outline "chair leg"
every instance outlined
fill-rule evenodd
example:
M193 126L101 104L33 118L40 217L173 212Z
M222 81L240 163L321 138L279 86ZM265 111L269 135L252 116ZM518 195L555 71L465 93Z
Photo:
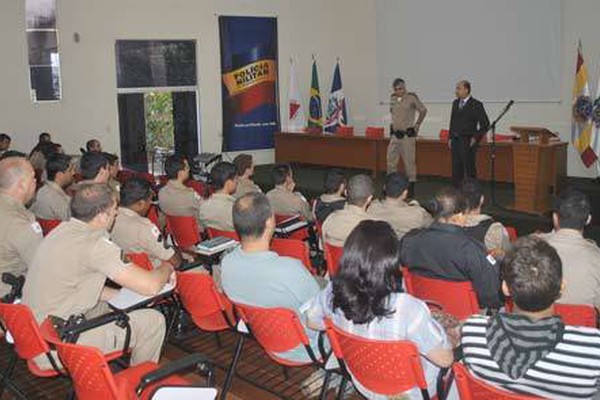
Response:
M289 380L289 371L287 367L286 366L282 366L282 370L284 377L286 381Z
M222 349L223 347L220 337L218 332L215 332L214 335L216 343L219 349Z
M346 376L344 375L342 375L342 379L341 380L340 385L337 396L336 395L336 400L340 400L343 399L344 394L347 381Z
M235 369L240 358L243 347L245 340L245 336L241 335L237 342L232 362L229 367L220 397L220 400L225 400L228 392L231 386L235 373Z
M325 400L326 398L327 391L331 377L331 373L330 371L326 371L322 388L319 396L319 400Z
M10 378L15 367L17 361L18 355L14 352L13 348L13 353L6 368L6 369L3 374L2 378L0 382L0 398L2 397L4 390L9 384Z

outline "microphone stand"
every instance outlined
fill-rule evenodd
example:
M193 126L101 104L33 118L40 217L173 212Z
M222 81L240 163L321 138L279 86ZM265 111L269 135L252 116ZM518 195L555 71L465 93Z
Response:
M510 109L514 102L513 100L510 100L502 111L492 123L486 132L486 134L491 130L492 134L491 149L490 153L491 163L491 204L495 206L497 205L496 196L496 179L495 175L496 159L496 127L497 123L501 120Z

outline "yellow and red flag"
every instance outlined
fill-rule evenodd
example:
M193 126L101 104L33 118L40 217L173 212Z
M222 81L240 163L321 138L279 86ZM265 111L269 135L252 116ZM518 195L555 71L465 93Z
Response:
M592 124L593 102L591 98L588 79L588 73L583 58L581 41L579 41L578 46L575 80L573 91L571 140L573 145L580 155L583 163L589 168L597 160L597 156L592 147Z

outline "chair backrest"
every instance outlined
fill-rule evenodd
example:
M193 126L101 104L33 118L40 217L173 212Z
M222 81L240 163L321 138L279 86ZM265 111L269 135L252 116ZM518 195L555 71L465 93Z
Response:
M477 296L470 281L460 282L449 281L426 277L412 273L405 266L403 269L403 278L408 293L422 300L430 301L439 304L445 311L461 320L479 312L480 308Z
M77 398L82 399L120 400L130 398L129 394L123 390L126 387L118 388L115 382L113 374L109 367L103 354L97 348L88 346L66 343L61 341L56 333L49 320L43 322L44 338L54 346L64 367L70 375Z
M59 225L62 221L58 219L45 219L37 218L37 221L40 225L42 229L43 235L46 236L55 228Z
M459 394L461 400L477 400L481 399L500 400L538 400L539 398L531 396L515 394L492 386L473 376L463 364L457 362L453 364L452 368L454 373Z
M235 231L227 231L208 227L210 228L206 228L206 231L210 239L221 236L229 238L235 240L239 242L240 238L239 237Z
M267 308L251 306L234 302L235 307L244 323L250 328L252 334L268 354L284 352L292 350L301 345L309 346L309 340L297 314L292 310L279 307L271 308Z
M327 266L327 270L330 278L337 274L339 267L339 262L343 253L343 247L339 247L331 245L325 242L324 243L324 247L325 259Z
M152 204L150 207L146 216L159 230L160 231L162 231L160 224L158 207L156 205Z
M227 297L217 291L212 277L208 274L196 272L185 272L177 274L177 291L184 307L190 314L194 322L200 329L213 332L227 329L235 326L236 319L235 318L232 304Z
M594 306L586 304L574 305L576 304L570 304L554 303L554 311L556 315L560 316L563 321L566 325L576 326L580 326L596 328L598 327L598 312Z
M389 396L402 393L415 387L427 391L427 382L423 373L420 356L415 344L409 341L376 340L364 338L345 332L333 324L330 319L325 319L326 332L334 354L357 381L367 389L376 393Z
M310 251L307 243L301 240L284 238L273 238L271 242L271 250L281 256L289 257L297 259L301 261L311 274L316 275L316 272L312 265L310 258Z
M507 232L511 243L516 241L518 237L517 230L513 227L509 226L505 226L505 228Z
M384 136L384 128L382 127L374 127L370 126L366 128L365 135L367 138L382 139Z
M29 307L23 304L14 304L0 303L0 320L2 324L10 333L14 342L14 347L19 357L25 360L31 360L36 357L50 351L49 346L42 336L40 329Z
M144 269L144 270L151 271L155 268L151 261L147 253L142 252L140 253L127 253L126 255L129 259L132 262L138 266Z
M441 129L439 133L439 137L441 141L446 142L449 140L449 130L445 129Z
M354 128L351 126L338 126L335 133L339 136L345 136L350 137L354 136Z
M190 248L200 242L200 234L196 219L192 216L175 216L167 215L167 231L171 234L179 248Z
M197 194L203 198L208 198L213 191L210 186L206 184L203 182L191 179L190 179L185 182L185 186L192 188Z

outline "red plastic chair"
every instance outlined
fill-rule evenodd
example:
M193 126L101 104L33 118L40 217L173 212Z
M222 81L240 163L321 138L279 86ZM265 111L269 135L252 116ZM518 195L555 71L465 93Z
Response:
M192 216L176 216L166 215L167 225L167 231L173 238L175 242L180 249L188 249L194 246L201 241L199 228L196 219Z
M338 126L335 133L336 135L346 137L353 137L354 135L354 128L351 126Z
M531 396L515 394L492 386L473 376L462 363L454 363L452 367L456 381L459 394L461 400L477 400L481 399L502 400L539 400L540 398Z
M135 171L130 170L126 169L122 169L118 171L116 179L122 184L124 184L125 183L136 175Z
M37 218L37 221L40 225L42 229L43 235L46 236L63 221L56 219L51 219L53 220Z
M146 216L159 230L159 231L163 231L160 225L159 215L159 211L157 206L153 204L150 207Z
M517 230L513 227L509 226L505 226L505 228L508 234L510 242L512 243L516 241L518 237Z
M308 227L305 228L301 229L300 229L291 233L285 237L291 239L301 240L303 241L308 239L309 238L309 234ZM275 214L275 218L276 224L278 224L291 218L292 218L296 217L293 215L289 215Z
M84 399L118 400L139 399L149 399L156 388L162 385L189 385L188 381L177 375L168 377L146 387L139 394L137 388L143 376L158 369L158 364L151 362L144 362L115 374L110 369L103 355L97 348L93 347L62 342L55 333L45 337L55 348L63 365L71 377L77 398ZM54 330L46 319L45 324L48 330Z
M563 321L567 325L576 326L580 326L596 328L598 327L598 314L597 310L594 306L586 304L577 305L573 304L554 303L554 311Z
M324 242L324 251L325 259L327 266L327 270L330 278L336 275L338 271L339 267L339 262L343 253L343 247L338 247Z
M445 311L461 320L463 320L480 311L479 303L471 282L467 281L463 282L455 282L426 277L411 273L408 268L403 267L403 277L407 292L412 295L422 300L432 302L441 306Z
M140 253L127 253L126 255L129 259L132 262L138 266L144 269L144 270L151 271L155 268L149 257L147 253L142 252Z
M382 127L372 127L370 126L366 128L365 135L367 138L376 139L383 139L384 135L384 128Z
M312 275L317 275L316 271L312 265L309 247L306 242L295 239L273 238L271 242L271 250L279 255L294 258L300 260Z
M177 290L183 306L191 316L196 326L204 331L215 332L233 328L236 322L232 304L226 296L216 290L215 284L212 277L206 273L188 272L177 274Z
M60 375L56 361L51 354L49 346L42 336L40 329L29 307L23 304L12 304L0 303L0 321L3 327L10 332L14 342L13 347L14 351L8 362L8 364L2 372L4 379L0 384L6 385L0 388L0 399L5 386L20 398L26 398L16 386L11 381L12 376L17 362L19 358L26 361L28 369L34 376L45 378L56 377ZM37 357L45 354L55 368L49 369L40 369L33 360Z
M214 228L206 228L207 233L209 238L213 238L221 236L229 238L235 240L239 242L240 241L239 237L235 231L229 231L221 230Z
M190 179L185 182L185 186L192 188L195 192L203 198L206 199L215 191L210 186L200 181L192 180L194 179Z
M272 308L267 308L251 306L234 302L235 307L241 319L245 324L252 335L271 359L286 367L295 367L313 365L323 368L323 361L320 355L315 355L310 345L309 340L297 314L292 310L278 307ZM245 335L240 335L236 348L234 358L228 370L221 398L225 398L230 387L237 364L239 360L245 339ZM276 354L292 350L303 345L311 361L301 362L291 361L280 357ZM325 382L322 388L320 398L324 400L329 379L330 372L326 370Z
M428 400L430 396L427 389L427 382L424 375L418 350L413 342L401 340L375 340L363 338L343 331L332 323L330 319L326 319L325 322L327 335L333 351L339 363L347 372L351 372L355 380L370 391L383 395L389 396L403 393L417 386L421 391L423 399Z
M440 141L444 142L448 142L449 141L449 137L450 135L449 130L443 129L441 129L439 133L439 135Z

